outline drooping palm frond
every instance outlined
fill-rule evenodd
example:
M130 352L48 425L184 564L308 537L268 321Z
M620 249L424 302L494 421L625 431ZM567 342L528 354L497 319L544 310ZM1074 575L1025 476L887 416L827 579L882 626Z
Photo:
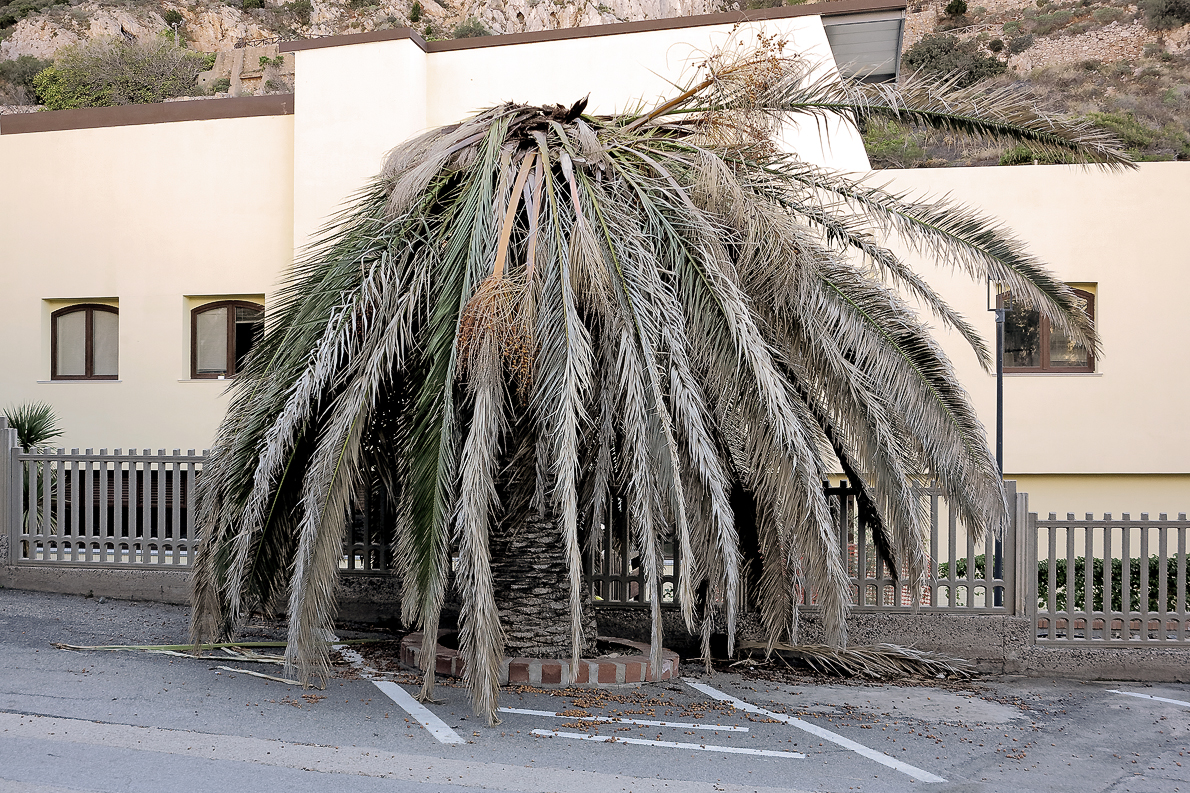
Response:
M971 402L911 299L965 337L983 363L989 357L981 337L897 254L885 236L980 279L991 276L1093 350L1095 331L1068 289L999 224L953 202L924 201L803 163L777 146L781 124L795 120L835 124L888 114L969 134L1027 140L1109 168L1127 163L1117 146L1077 125L1040 115L1008 95L983 96L942 83L874 87L817 77L769 40L757 50L707 60L704 73L674 99L648 111L613 117L584 116L585 100L567 108L506 104L404 143L295 266L242 373L199 488L201 547L195 569L193 638L204 643L229 635L249 609L289 606L287 665L304 682L325 675L337 569L349 502L364 479L381 481L395 519L394 566L403 583L402 618L425 630L423 699L433 695L436 630L452 576L461 597L460 642L476 712L495 723L499 660L506 646L493 586L491 539L519 520L554 526L569 572L565 595L572 656L584 647L582 548L606 521L613 498L623 499L652 610L651 655L660 668L662 547L672 541L680 550L675 589L688 629L701 632L707 657L713 613L721 608L733 635L743 566L732 493L745 492L754 505L760 609L769 648L796 641L798 605L809 597L821 607L828 642L845 646L848 579L821 482L838 464L856 487L880 556L917 591L927 569L925 521L913 484L935 480L975 534L999 530L1007 517L1002 484Z

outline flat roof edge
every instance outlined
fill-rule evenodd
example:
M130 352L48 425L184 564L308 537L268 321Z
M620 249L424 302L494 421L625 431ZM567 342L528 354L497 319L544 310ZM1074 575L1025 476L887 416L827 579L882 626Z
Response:
M295 41L282 42L279 46L281 53L384 41L410 40L424 51L430 53L586 38L716 25L811 16L833 17L884 11L906 11L907 0L835 0L833 1L767 9L744 10L684 17L679 17L511 34L427 42L412 28L394 28L387 30Z
M184 101L0 115L0 135L192 121L286 115L293 114L294 100L292 93L265 96L218 99L200 99Z

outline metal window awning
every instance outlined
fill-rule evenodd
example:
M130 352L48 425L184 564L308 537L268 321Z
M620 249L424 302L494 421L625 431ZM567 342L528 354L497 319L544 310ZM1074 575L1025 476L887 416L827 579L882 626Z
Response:
M904 9L850 15L823 16L822 22L837 65L844 76L857 77L867 82L878 82L895 80L899 74L899 64L905 17Z

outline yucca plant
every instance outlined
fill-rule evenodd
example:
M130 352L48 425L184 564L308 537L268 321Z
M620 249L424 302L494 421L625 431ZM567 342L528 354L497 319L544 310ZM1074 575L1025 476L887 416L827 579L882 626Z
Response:
M38 451L47 448L48 442L60 437L63 433L56 414L52 406L42 401L6 407L4 415L10 427L16 430L18 444L23 452ZM23 468L22 524L27 526L29 519L29 502L31 493L44 494L45 500L51 507L51 515L56 515L56 506L58 502L58 481L54 471L41 461ZM35 518L39 522L43 519L44 513L39 499Z
M62 435L63 431L58 424L57 416L51 405L42 401L6 407L4 415L10 427L16 429L18 445L26 452L44 447L46 443Z
M1096 348L1094 332L1076 297L998 223L952 201L918 201L806 163L775 145L781 124L892 119L1031 146L1110 168L1128 164L1115 143L1084 125L1043 116L1010 92L985 94L945 82L911 81L899 87L819 78L771 39L710 58L686 91L655 108L614 116L585 115L584 107L503 105L398 145L379 174L293 268L241 377L200 484L202 545L194 576L194 640L208 643L231 634L249 608L285 604L291 625L286 661L303 682L326 674L338 568L349 504L365 477L383 481L395 518L394 565L403 585L402 618L426 631L424 699L434 690L433 644L451 578L460 596L460 643L475 711L494 724L504 635L525 632L511 622L507 566L526 559L561 560L563 614L548 615L576 658L591 641L581 562L587 532L607 520L611 492L623 499L650 593L654 669L661 653L660 546L670 539L681 549L676 592L688 630L700 631L708 655L712 609L722 607L732 637L742 568L730 492L741 486L755 502L761 566L758 602L771 643L794 636L799 592L814 590L832 646L846 643L847 579L821 483L838 460L873 522L878 552L918 592L926 570L926 518L911 491L921 479L935 480L973 532L998 531L1006 520L1005 494L981 425L949 362L911 300L967 339L986 367L989 355L977 332L883 241L886 234L979 280L992 277L1081 343Z

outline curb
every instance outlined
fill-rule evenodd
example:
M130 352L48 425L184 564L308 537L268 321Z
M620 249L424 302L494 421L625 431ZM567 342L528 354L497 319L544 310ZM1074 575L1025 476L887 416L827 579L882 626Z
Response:
M649 658L649 645L620 638L600 636L599 641L625 646L633 652L621 656L581 659L573 676L570 659L546 659L515 657L501 659L500 685L573 686L604 688L670 680L678 676L680 660L677 653L663 648L660 674L653 678ZM459 678L465 675L465 661L458 651L440 645L436 647L435 674ZM409 633L400 642L400 657L402 665L419 670L424 632ZM453 631L439 630L439 637Z

